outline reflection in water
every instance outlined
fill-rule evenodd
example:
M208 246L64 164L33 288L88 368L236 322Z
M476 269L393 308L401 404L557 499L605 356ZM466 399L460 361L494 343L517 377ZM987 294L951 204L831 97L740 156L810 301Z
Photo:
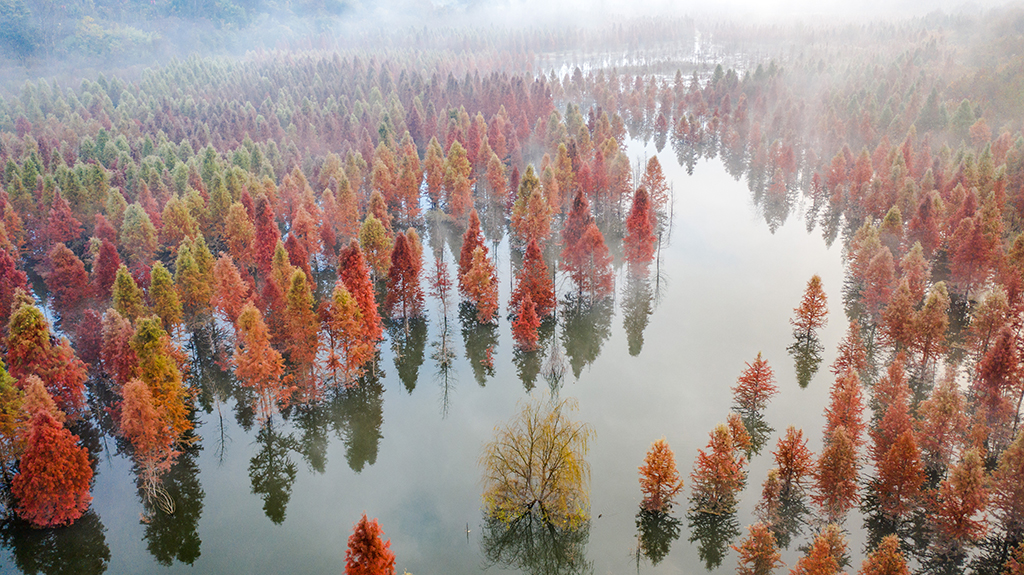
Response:
M543 375L548 384L552 401L557 398L566 373L566 361L561 349L559 338L555 337L553 332L549 351L543 367Z
M657 565L669 553L672 543L679 538L681 529L681 521L665 512L654 510L649 510L641 506L636 518L636 524L638 531L638 562L641 555L651 561L652 565Z
M97 575L106 572L111 555L104 536L106 529L94 511L90 509L70 526L54 529L34 529L22 521L5 521L0 524L0 540L10 552L18 569L24 573L52 575Z
M199 470L196 460L198 447L194 444L179 455L177 460L163 479L162 486L166 493L174 501L174 513L170 514L152 507L147 498L143 498L146 517L144 521L146 525L144 537L147 542L147 549L161 565L169 566L176 560L191 566L199 557L201 542L198 532L198 525L203 509L204 491L199 481Z
M613 307L613 299L607 298L596 301L591 305L585 305L581 299L569 297L562 304L562 332L561 337L574 377L578 379L584 367L594 362L600 354L603 343L610 336Z
M477 312L475 306L466 302L462 302L459 308L459 318L463 337L466 356L471 366L476 380L479 385L484 386L487 380L495 375L493 355L497 347L498 341L498 326L494 323L482 324L476 320Z
M314 401L298 405L291 411L290 420L301 435L298 443L301 455L311 471L321 474L325 472L328 459L327 454L329 444L328 425L330 421L330 412L324 401Z
M822 359L823 346L813 333L809 336L802 335L796 337L794 343L786 349L794 358L797 377L798 382L801 388L806 388L818 370Z
M426 320L422 318L409 319L407 329L404 322L389 322L388 327L388 334L391 341L395 367L399 377L408 392L412 393L415 388L419 373L419 369L424 360L428 329Z
M552 339L554 332L554 321L544 320L538 330L538 340L537 349L529 351L522 351L517 345L513 352L513 361L517 369L517 374L528 393L535 387L537 378L541 371L544 357L542 350L548 346Z
M285 518L286 509L297 473L297 468L289 453L298 447L294 439L289 435L283 435L275 431L271 419L260 428L256 441L261 448L250 461L249 470L252 493L260 495L264 502L264 511L267 517L276 524L281 524Z
M593 572L593 565L585 558L585 549L589 536L590 521L585 521L575 526L556 527L530 511L507 523L497 518L486 517L483 530L482 547L485 558L491 564L520 570L525 573L541 575L580 574Z
M730 545L739 534L739 524L735 512L729 513L714 513L695 511L687 514L691 534L688 541L698 543L698 553L707 570L711 571L720 566Z
M629 352L631 356L638 356L642 349L644 341L644 331L649 322L649 318L653 311L653 290L647 274L632 273L632 270L627 276L627 280L624 290L622 303L623 319L623 326L626 332Z
M450 394L454 387L456 374L453 369L455 354L447 317L443 317L442 329L438 340L431 343L435 351L430 355L436 366L435 377L442 387L441 401L441 408L442 418L447 417L450 401Z
M340 410L342 427L338 427L338 432L343 436L346 447L346 458L350 468L359 473L366 464L373 465L376 461L381 434L381 426L383 422L383 397L384 389L380 379L386 375L379 368L370 370L357 380L357 384L340 391Z
M750 451L746 454L749 461L751 456L759 454L775 429L764 420L762 413L755 411L753 412L741 414L742 421L747 432L750 437Z

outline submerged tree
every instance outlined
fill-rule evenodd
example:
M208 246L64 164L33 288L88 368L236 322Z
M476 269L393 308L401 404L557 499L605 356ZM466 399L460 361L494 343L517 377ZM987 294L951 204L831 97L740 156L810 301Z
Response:
M383 541L383 532L376 519L368 520L364 513L353 529L353 533L349 536L346 557L345 575L395 575L395 555L390 549L390 540Z
M585 458L593 432L588 424L569 420L569 413L575 409L575 402L566 399L556 403L547 403L541 400L524 401L519 414L505 426L498 429L495 439L485 445L483 460L485 489L483 496L486 514L509 524L527 514L535 513L546 522L556 527L581 526L589 517L589 500L588 493L589 467Z
M650 511L668 512L674 503L673 499L684 486L676 468L674 454L663 437L653 443L645 458L644 464L639 468L641 489L644 495L642 507Z
M47 528L70 524L82 516L90 502L89 488L93 473L89 464L87 451L78 444L79 437L73 435L47 411L43 410L34 414L29 426L25 452L20 458L19 474L15 476L11 484L11 490L17 502L18 515L38 527Z

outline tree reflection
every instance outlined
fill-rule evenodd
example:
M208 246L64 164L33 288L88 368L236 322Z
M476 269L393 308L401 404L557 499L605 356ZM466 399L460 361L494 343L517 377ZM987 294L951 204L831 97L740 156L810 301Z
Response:
M691 534L688 541L698 543L698 554L708 571L712 571L721 565L730 545L740 532L736 513L714 513L695 511L687 514Z
M649 318L653 311L653 290L647 274L634 273L632 269L628 275L622 301L623 319L623 326L626 332L629 352L631 356L638 356L642 349L644 341L644 332L649 322Z
M679 538L681 529L681 521L665 512L656 510L648 510L642 506L636 516L636 524L638 531L638 553L651 561L652 565L656 565L666 557L673 542Z
M161 565L169 566L176 560L191 566L201 554L201 542L198 532L198 525L202 512L205 493L199 481L199 468L196 462L197 448L195 444L181 453L175 463L163 478L162 487L167 496L174 502L173 514L155 508L148 498L144 498L144 508L146 513L144 538L147 542L147 549Z
M535 387L537 378L541 371L544 358L542 350L547 347L552 338L554 331L554 322L549 320L542 323L538 330L538 342L536 350L524 351L516 347L513 352L513 361L516 366L517 374L528 393Z
M11 520L0 523L0 541L9 549L15 565L22 573L41 573L48 575L97 575L106 572L110 558L110 553L104 534L106 530L95 511L90 509L70 526L53 529L34 529L21 520Z
M459 318L463 337L466 356L469 361L477 383L482 386L486 383L487 379L494 376L495 372L493 358L493 354L498 342L498 329L495 323L482 324L476 320L476 308L467 302L462 302L459 309Z
M408 392L412 393L415 388L419 373L419 369L425 359L425 349L428 330L426 320L422 318L413 318L408 321L408 330L402 322L390 322L388 328L389 334L392 344L392 351L394 355L394 364L399 377Z
M590 306L571 296L562 305L562 331L561 338L575 378L579 378L583 368L595 361L600 354L603 343L610 336L613 305L611 298L606 298L595 302Z
M342 426L337 429L344 439L346 447L346 460L353 471L360 472L366 464L373 465L376 461L381 433L380 429L383 422L383 387L379 379L385 375L379 370L371 370L357 380L357 384L340 391L339 405L342 418Z
M568 527L556 527L530 511L507 523L494 517L485 518L482 542L483 553L488 563L521 570L526 573L541 575L580 574L593 572L592 563L586 560L585 549L589 536L590 521L586 521L579 525Z
M295 440L289 435L284 435L274 430L272 419L260 428L257 438L257 443L261 448L250 461L249 472L252 493L259 495L264 501L263 509L267 517L276 524L280 524L285 520L286 509L297 473L297 467L289 453L297 447Z
M316 473L325 473L329 443L328 433L329 413L323 401L315 401L301 404L295 407L291 420L301 434L298 444L299 451L309 468Z
M749 460L750 456L759 454L770 437L774 430L764 419L760 412L755 411L748 413L741 413L741 417L745 428L750 438L750 450L747 455Z
M801 388L806 388L818 370L822 359L823 346L813 333L809 336L801 335L796 337L794 343L787 348L795 363L795 369L798 382Z

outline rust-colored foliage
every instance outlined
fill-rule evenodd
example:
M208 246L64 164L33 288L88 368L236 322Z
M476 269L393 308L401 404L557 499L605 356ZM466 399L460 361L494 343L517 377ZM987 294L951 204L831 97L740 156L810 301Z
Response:
M460 282L465 288L466 298L477 308L477 321L481 323L488 323L493 320L498 308L498 283L496 270L492 261L487 255L486 248L481 246L474 250L472 264L469 270Z
M736 571L737 575L770 575L779 567L784 565L773 533L764 523L758 522L748 527L748 535L739 546L731 546L738 554L738 566Z
M909 575L910 573L900 548L899 536L893 535L884 536L878 546L864 560L859 571L859 575Z
M113 286L118 269L121 265L121 261L114 243L103 239L98 253L94 261L92 270L93 274L93 289L97 298L104 302L110 299Z
M595 223L591 222L573 248L567 255L563 252L563 265L568 271L577 288L577 294L581 296L586 295L591 303L608 296L612 293L614 275L611 267L612 259L603 236Z
M327 352L325 368L331 372L335 382L348 384L359 375L361 366L371 359L374 349L373 345L365 339L361 312L357 303L343 283L338 282L335 286L331 299L322 303L319 311L320 323L326 336L325 344Z
M778 388L775 384L774 374L767 361L762 358L762 353L758 352L753 364L749 363L738 379L736 385L732 388L734 404L741 413L750 414L764 410L771 398L778 393Z
M62 242L54 245L47 255L46 264L47 269L43 275L55 309L68 327L81 311L89 292L89 277L81 260L69 249Z
M806 555L801 558L790 572L790 575L839 575L841 562L846 551L847 542L840 529L836 524L830 523L816 536Z
M290 362L310 369L319 350L318 337L319 326L314 308L314 301L304 272L296 268L292 275L287 295L286 312L286 329L288 334L286 348Z
M826 425L824 433L826 437L830 436L834 429L841 426L845 428L845 433L856 451L862 444L865 427L863 420L863 403L860 379L855 372L847 371L839 376L834 383L830 391L830 401L825 411Z
M122 435L130 441L135 451L135 457L143 470L144 480L154 481L159 474L169 469L175 454L173 448L176 438L173 430L164 416L154 404L152 394L148 386L139 379L132 379L121 388L122 399L120 413L120 427Z
M802 431L789 425L784 436L779 438L776 449L772 454L778 467L781 487L781 495L786 498L799 496L806 486L805 481L809 479L814 470L813 455L807 446L807 441L803 436Z
M929 398L922 402L918 408L918 431L919 443L924 455L926 467L937 474L943 473L952 462L954 451L964 444L969 423L965 410L965 400L956 383L954 373L950 373L940 381Z
M234 325L246 302L251 301L252 295L251 286L243 279L230 254L222 253L214 265L213 276L215 284L212 289L211 306L215 311L220 312L225 319Z
M175 437L180 437L194 427L189 417L191 394L184 384L181 370L186 360L184 356L161 326L161 321L157 316L137 319L135 333L130 344L138 359L138 369L135 375L149 386L156 408L164 413L174 432Z
M874 485L877 493L882 512L891 517L903 517L916 508L925 476L919 448L913 431L907 430L898 436L893 444L877 464L877 479Z
M815 490L811 497L829 522L841 522L849 511L856 505L860 498L857 485L859 469L858 459L855 445L843 425L831 429L826 436L825 444L815 470Z
M983 514L989 498L983 459L978 450L972 449L965 453L960 462L951 469L949 474L940 484L932 511L935 517L932 525L936 535L933 545L940 555L961 553L964 548L977 542L985 535L988 528Z
M860 334L860 323L851 320L846 335L839 345L836 358L830 369L834 375L838 376L848 371L859 373L867 367L867 351Z
M735 444L729 426L720 423L711 433L709 442L706 449L699 449L691 476L691 511L718 513L729 513L735 509L738 493L745 484L746 476L744 468L746 460Z
M255 240L251 250L260 274L265 279L270 272L275 249L280 237L280 232L275 221L274 209L266 197L261 195L256 198L255 211Z
M339 256L338 277L352 295L358 305L362 319L363 331L363 338L368 345L373 346L381 339L383 330L367 266L357 242L353 239L349 246L341 250Z
M30 422L26 449L20 460L19 473L12 481L11 491L17 502L16 508L19 516L38 527L45 528L55 527L72 523L84 513L90 503L89 486L93 474L86 450L77 444L79 439L62 426L52 415L44 410L36 413Z
M284 365L282 357L270 344L268 330L258 309L249 302L244 306L237 323L238 342L231 360L235 370L235 375L241 385L252 388L258 395L258 408L261 420L268 421L279 404L286 404L292 391L282 380Z
M15 300L15 293L17 289L28 293L28 282L26 273L17 268L17 254L12 255L8 248L0 248L0 322L6 327L10 318Z
M652 444L644 459L644 464L639 469L641 490L644 495L642 505L646 510L668 512L674 504L674 498L683 488L683 481L677 470L674 455L665 438L661 438Z
M462 278L468 273L473 263L473 254L478 247L482 247L487 254L487 248L484 244L484 239L480 227L480 222L479 217L475 209L470 212L468 227L462 238L462 244L458 264L458 277L459 289L461 293L465 293L465 289Z
M346 552L346 560L345 575L395 575L395 555L390 549L390 540L383 541L383 532L376 519L368 520L364 513L359 521L354 527L352 535L350 535Z
M391 254L391 264L388 273L387 292L385 300L385 306L389 317L407 319L420 316L423 311L424 297L420 282L420 273L421 263L418 255L405 234L400 233L396 235L394 247Z
M6 359L12 376L20 380L30 375L36 375L41 379L61 410L69 414L78 414L84 406L84 385L87 378L87 368L76 356L67 339L56 340L51 334L49 323L37 307L28 301L23 301L11 317L8 327L7 350Z
M538 341L538 329L541 323L536 313L536 308L528 293L523 298L515 319L512 325L512 333L518 347L524 351L533 351L537 349Z
M109 308L103 317L102 333L101 358L103 369L113 380L118 385L124 385L135 375L138 365L138 358L129 343L134 335L134 329L129 321L122 316L114 308Z
M653 209L649 201L646 188L640 186L634 194L631 207L625 222L627 232L623 241L624 245L624 257L626 261L634 265L643 267L650 263L654 257L657 238L654 233L654 218Z
M510 299L509 308L514 310L519 308L524 297L528 295L534 304L537 316L541 318L547 317L553 312L555 305L555 297L553 281L550 275L537 240L531 240L527 245L522 265L517 276L516 286Z
M47 245L72 242L80 238L83 230L82 224L73 214L68 203L58 190L55 194L49 213L46 229L46 237Z
M790 321L798 337L809 338L816 330L827 326L828 305L826 295L822 287L820 276L814 275L808 282L800 304L794 311L794 317Z

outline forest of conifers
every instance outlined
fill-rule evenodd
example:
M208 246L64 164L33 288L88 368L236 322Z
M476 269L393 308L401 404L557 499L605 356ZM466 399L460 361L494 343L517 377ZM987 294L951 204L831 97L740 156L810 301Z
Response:
M811 384L831 386L823 429L798 429L762 416L778 385L761 355L736 368L735 401L681 480L669 445L655 441L642 468L636 555L658 564L680 533L672 504L686 505L690 532L709 571L735 559L739 573L1024 573L1024 9L1006 8L971 14L820 28L708 24L719 54L740 54L732 60L691 58L695 21L630 21L601 29L549 28L483 32L460 28L380 33L358 48L325 40L231 57L196 57L70 79L69 71L3 88L0 100L0 473L5 544L22 572L48 572L19 541L28 527L56 531L88 519L100 435L131 460L149 523L176 513L166 476L205 439L195 421L229 398L242 425L268 431L336 393L374 394L382 346L392 347L399 379L411 390L424 369L426 321L443 326L429 360L443 372L454 360L450 332L458 320L472 371L481 384L496 370L515 369L528 392L543 378L554 391L566 371L577 377L596 358L617 291L657 280L660 250L675 211L685 210L656 156L640 163L625 152L630 139L669 149L690 173L700 161L717 158L732 176L745 182L758 213L773 232L793 217L843 250L845 282L826 293L816 275L794 308L792 358L801 387L815 379L824 355L835 359ZM570 419L572 402L531 402L483 448L484 508L495 561L532 573L585 571L578 531L588 521L586 452L591 433ZM3 27L12 69L80 49L81 38L52 36L19 1L2 0L3 18L21 18L21 28ZM379 525L362 517L349 543L349 572L392 574L403 550L382 545ZM561 463L537 462L553 479L529 493L505 450L537 430ZM652 303L623 296L629 354L640 355ZM511 296L502 302L495 253L502 240L511 246ZM495 364L496 325L510 324L515 366ZM601 45L638 54L619 66L575 65L573 58L600 60ZM750 527L734 525L739 492L761 493ZM848 326L838 349L826 351L816 335L828 319ZM271 521L283 522L286 502L253 479ZM538 541L501 555L525 517ZM218 25L246 26L245 8L223 1ZM747 476L754 456L775 461L767 477ZM195 17L183 1L152 17ZM555 325L574 327L587 338L550 337ZM846 318L827 317L827 301L841 302ZM797 560L783 568L780 548L798 549ZM866 532L864 550L849 547L851 532ZM374 461L349 449L353 470ZM821 437L819 454L808 449L809 436Z

